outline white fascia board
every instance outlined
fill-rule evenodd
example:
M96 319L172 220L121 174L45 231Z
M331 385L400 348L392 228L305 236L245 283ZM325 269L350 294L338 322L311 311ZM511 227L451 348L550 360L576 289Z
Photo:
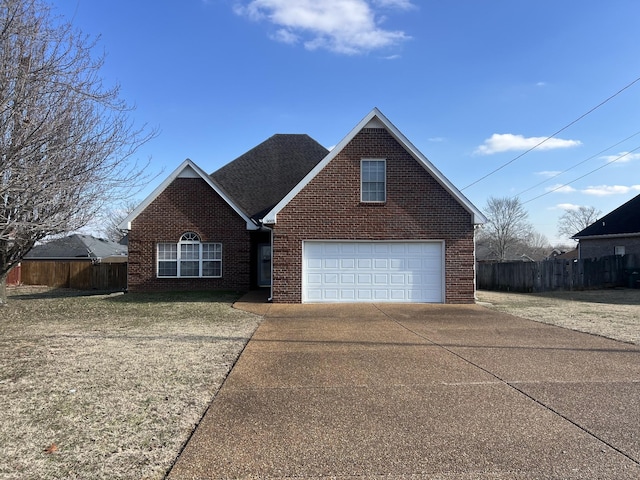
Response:
M454 197L472 216L473 224L482 224L487 222L487 218L409 141L378 109L374 108L371 112L360 121L336 146L324 159L287 194L262 220L264 224L275 224L277 220L277 214L336 156L344 149L363 128L370 124L375 128L384 128L435 178L438 183Z
M598 235L580 236L574 236L570 239L582 240L586 240L603 239L603 240L610 239L622 238L635 237L640 237L640 232L633 232L631 233L607 234Z
M241 210L230 199L211 179L207 174L190 159L187 159L175 170L148 196L119 224L118 228L125 230L131 230L131 223L141 213L176 179L182 177L201 178L246 222L246 226L248 230L256 230L260 228Z

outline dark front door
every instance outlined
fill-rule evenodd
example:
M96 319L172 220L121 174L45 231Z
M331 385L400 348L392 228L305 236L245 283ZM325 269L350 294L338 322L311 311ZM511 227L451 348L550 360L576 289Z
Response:
M269 287L271 284L271 246L268 244L260 244L258 247L258 287Z

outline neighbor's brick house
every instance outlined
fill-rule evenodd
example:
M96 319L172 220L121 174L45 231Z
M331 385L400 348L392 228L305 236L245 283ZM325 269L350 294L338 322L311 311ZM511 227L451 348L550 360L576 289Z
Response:
M571 237L578 240L579 259L598 258L613 255L640 255L640 195L638 195Z
M474 227L486 219L475 207L375 108L330 153L306 135L277 135L209 176L188 159L168 178L122 223L129 231L129 290L224 289L246 290L269 285L273 302L374 301L404 301L466 303L475 301Z

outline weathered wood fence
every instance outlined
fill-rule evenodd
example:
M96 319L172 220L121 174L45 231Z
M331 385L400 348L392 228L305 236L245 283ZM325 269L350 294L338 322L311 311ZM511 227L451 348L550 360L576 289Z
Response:
M81 290L92 290L117 291L126 289L127 283L127 263L107 263L93 264L88 261L24 261L21 265L21 283L25 285L45 285L56 288L69 288Z
M501 291L528 292L539 292L557 290L576 290L618 287L640 288L640 255L625 255L623 256L609 256L596 259L582 259L578 260L562 259L553 259L537 262L481 263L477 265L476 276L476 284L478 289Z
M17 285L21 283L21 265L19 264L13 267L9 272L7 276L6 283L8 285Z

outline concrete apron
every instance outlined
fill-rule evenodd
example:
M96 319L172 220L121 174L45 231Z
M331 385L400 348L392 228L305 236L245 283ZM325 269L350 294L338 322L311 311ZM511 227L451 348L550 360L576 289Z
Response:
M173 479L246 478L487 478L640 479L640 347L525 320L477 306L364 304L360 305L271 305L263 323L257 330L169 475Z

